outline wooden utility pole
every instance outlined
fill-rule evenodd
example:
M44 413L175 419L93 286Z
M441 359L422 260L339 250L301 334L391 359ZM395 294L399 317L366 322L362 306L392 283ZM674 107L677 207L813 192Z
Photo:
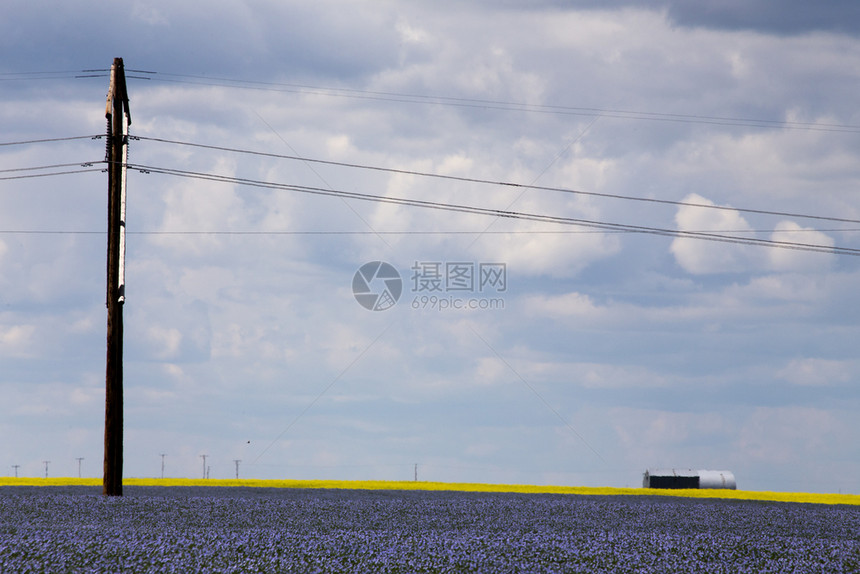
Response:
M121 58L115 58L111 69L106 108L107 125L108 206L107 285L106 296L107 318L106 389L103 494L110 496L122 496L123 440L123 325L125 230L125 188L128 139L128 126L131 122L123 62Z

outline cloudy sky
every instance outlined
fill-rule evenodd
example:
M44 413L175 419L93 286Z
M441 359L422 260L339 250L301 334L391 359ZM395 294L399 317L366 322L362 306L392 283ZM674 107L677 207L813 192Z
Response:
M202 476L204 458L211 478L243 477L412 480L417 463L419 480L637 486L646 467L730 469L745 489L860 493L860 360L857 355L860 279L860 10L854 2L701 2L277 1L215 2L43 3L9 0L0 25L0 129L0 183L0 474L40 475L69 476L101 476L104 411L106 196L103 132L107 72L115 56L125 60L131 111L125 347L125 477L168 476ZM386 261L394 277L358 276L360 266Z

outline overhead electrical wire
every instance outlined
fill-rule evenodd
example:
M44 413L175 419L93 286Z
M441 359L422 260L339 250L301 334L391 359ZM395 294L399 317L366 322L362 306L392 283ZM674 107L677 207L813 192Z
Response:
M9 176L0 176L0 181L11 180L28 179L75 174L82 173L103 172L105 168L93 168L89 169L68 170L57 172L32 174Z
M151 172L255 186L358 199L490 215L501 217L570 224L597 228L602 231L632 232L694 237L715 241L736 242L854 255L855 249L791 242L787 242L723 235L727 233L750 233L751 229L733 232L717 232L687 231L566 218L477 207L406 199L269 182L149 166L128 166L145 173ZM691 202L636 197L555 187L540 186L390 168L309 158L144 136L130 136L135 140L142 140L236 153L361 169L490 185L558 192L615 199L778 216L832 221L836 222L860 224L860 220L817 215L723 206ZM102 171L104 168L96 168L21 175L0 175L0 180L22 179ZM0 170L1 174L78 166L85 168L105 161L94 161ZM0 145L20 145L84 139L100 139L103 135L87 135L0 143Z
M5 82L18 81L70 79L80 78L83 71L79 70L66 70L64 71L47 71L15 72L6 72L0 73L0 81L7 81Z
M40 166L0 169L0 174L7 174L18 173L18 175L0 175L0 181L46 177L103 171L103 167L93 169L94 165L105 163L104 160L89 161L57 164ZM86 135L22 140L6 142L0 142L0 147L5 147L62 142L87 139L94 140L103 138L105 134L96 134L92 135ZM19 174L23 172L65 168L69 167L79 167L83 169L57 171L48 173Z
M103 159L95 161L89 161L26 167L4 169L0 170L0 181L37 178L80 173L101 172L106 169L103 167L94 168L95 165L105 163ZM35 173L23 174L20 172L42 172L45 170L53 170L70 167L76 167L81 169L57 171L52 171L48 173ZM1 175L4 174L13 174L17 175Z
M0 72L0 77L17 76L37 76L41 75L64 74L68 74L79 73L83 70L56 70L52 71L30 71L8 72Z
M357 230L128 230L126 235L155 236L354 236L358 235L375 236L380 235L391 236L498 235L564 235L626 233L626 231L618 231L599 229L585 229L581 230L511 230L507 231L453 230L444 231L436 230L375 231ZM0 234L9 235L105 235L107 231L81 230L17 229L0 229ZM808 232L831 231L843 231L858 232L860 229L836 230L791 229L779 232L793 234ZM750 234L773 233L773 230L719 230L719 233L745 233ZM687 230L691 233L714 233L714 230Z
M88 135L64 137L50 138L4 142L0 142L0 147L5 146L30 145L31 144L46 143L68 141L86 139L99 139L105 136L103 134L98 134L94 135Z
M98 78L104 78L109 76L110 69L99 68L99 69L66 70L64 71L40 71L8 72L0 73L0 81L46 80L71 79ZM127 72L133 72L147 74L147 76L126 76L127 78L132 77L137 79L150 80L149 75L155 72L140 70L134 70L126 69Z
M235 79L220 77L136 70L148 75L145 79L154 81L206 86L306 94L403 103L425 104L549 114L606 117L610 118L709 124L715 125L855 133L860 133L860 125L791 121L694 114L666 113L592 107L534 104L485 99L367 90L351 88L325 87L299 84Z
M97 161L85 162L79 162L41 166L18 168L4 169L0 170L0 173L11 173L25 171L33 171L62 168L75 166L84 167L91 167L95 164L105 163L102 159Z
M621 232L637 233L739 244L856 256L860 256L860 249L826 245L734 236L721 233L677 230L664 228L626 224L496 209L473 206L377 195L315 187L295 185L215 174L136 164L129 164L128 168L148 174L154 173L200 180L326 196L331 196L366 201L498 217L503 218L586 227Z
M582 106L573 106L546 104L536 104L499 100L438 95L419 94L352 88L317 86L292 83L249 80L211 76L162 72L153 70L125 69L130 73L139 75L127 75L128 79L149 80L159 82L264 91L294 93L391 102L461 107L493 110L640 120L705 124L724 126L749 127L847 133L860 133L860 126L856 125L825 122L808 122L741 117L644 111ZM94 68L84 70L13 72L0 73L0 81L9 81L35 79L68 79L103 78L108 76L110 69Z
M565 193L579 195L658 204L692 207L763 215L809 219L847 223L860 224L860 220L855 219L758 209L733 207L692 202L640 197L579 190L567 188L534 185L425 172L309 158L243 149L142 136L133 136L133 139L193 147L212 150L313 163L382 172L480 184Z
M854 255L854 249L738 237L709 232L686 231L581 220L577 220L509 211L397 198L274 183L186 171L142 166L136 166L139 171L231 182L236 184L287 189L308 193L333 195L359 199L491 215L498 217L519 218L597 227L604 231L636 232L678 236L686 235L718 241L741 242ZM724 206L710 204L639 197L562 188L448 175L310 158L145 136L130 136L135 140L141 140L200 148L205 149L352 168L489 185L557 192L622 200L730 211L735 212L860 224L860 220L817 215ZM0 142L0 146L7 146L102 138L102 134L93 135ZM0 176L0 180L23 179L99 171L104 169L98 168L35 174ZM74 163L0 170L0 174L77 166L86 168L100 162L78 162ZM87 72L100 72L103 70L83 70ZM139 70L143 73L152 74L157 73Z
M164 230L160 231L128 231L129 234L140 234L167 235L176 234L201 235L205 234L222 235L518 235L542 235L605 233L611 233L611 230L511 230L507 231L459 230L450 230L446 231L434 230L373 231L325 230L266 230L262 231L252 230L199 230L195 231L185 230ZM860 232L859 229L799 229L779 230L779 233L795 234L825 232ZM745 230L686 230L692 233L711 233L715 232L724 233L757 234L773 233L774 229L760 230Z

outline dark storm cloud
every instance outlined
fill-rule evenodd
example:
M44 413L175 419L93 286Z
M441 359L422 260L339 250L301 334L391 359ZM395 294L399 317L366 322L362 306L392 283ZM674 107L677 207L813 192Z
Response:
M695 0L550 0L543 2L525 3L520 0L510 0L502 4L508 8L534 10L550 7L563 10L575 10L580 9L610 11L622 8L649 9L666 12L669 19L679 26L729 30L753 30L780 35L792 35L819 31L843 33L854 35L860 34L860 3L850 0L815 2L808 0L722 0L718 2ZM487 5L499 6L498 2L491 2Z
M202 10L194 4L162 2L117 6L106 5L95 8L87 2L70 2L57 5L40 5L12 0L0 24L0 52L16 56L0 65L2 72L37 72L109 67L113 57L123 57L128 68L195 74L215 74L256 78L284 74L294 77L348 79L374 73L382 66L396 63L398 39L394 24L385 14L366 11L354 6L334 9L325 2L309 4L263 4L252 6L241 3L227 3Z
M807 0L729 0L721 2L703 2L696 0L677 0L672 2L657 2L653 4L665 6L671 19L680 25L732 30L756 30L776 34L798 34L817 31L834 32L856 34L860 33L860 3L851 0L839 1L812 2Z

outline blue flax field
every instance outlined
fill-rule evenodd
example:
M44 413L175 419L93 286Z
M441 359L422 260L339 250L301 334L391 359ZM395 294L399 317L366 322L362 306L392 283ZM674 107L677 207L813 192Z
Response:
M125 487L125 497L102 497L97 488L80 486L56 487L0 486L0 572L181 572L422 573L727 572L860 572L860 506L650 496L597 496L538 494L302 489L191 487Z

